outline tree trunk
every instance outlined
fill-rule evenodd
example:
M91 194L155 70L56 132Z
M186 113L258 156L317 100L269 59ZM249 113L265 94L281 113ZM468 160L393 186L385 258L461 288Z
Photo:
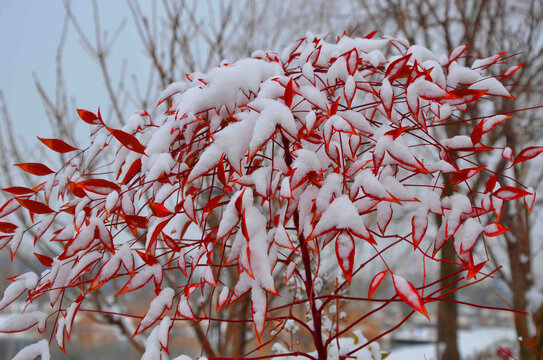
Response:
M444 296L444 301L438 302L437 343L437 360L459 360L459 355L457 341L457 303L445 301L448 300L454 300L456 296L454 292ZM455 260L455 252L452 240L448 240L442 248L442 259L451 260ZM442 278L456 271L454 264L443 260L440 264L440 277ZM458 276L452 276L441 282L442 287L451 282L456 280Z

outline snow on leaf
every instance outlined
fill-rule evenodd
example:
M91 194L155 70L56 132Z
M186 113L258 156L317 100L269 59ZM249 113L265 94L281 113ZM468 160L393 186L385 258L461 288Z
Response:
M263 144L272 136L276 129L276 125L280 125L292 138L296 138L298 132L295 123L292 113L287 106L277 101L269 99L261 99L253 101L249 105L250 107L255 109L259 112L249 146L251 155L258 151Z
M0 301L0 311L6 307L22 295L25 291L33 289L38 283L38 278L36 274L32 272L28 272L17 276L13 279L14 282L7 287L4 291L3 297Z
M352 274L354 262L355 250L355 245L354 238L349 233L341 232L336 239L335 248L336 256L341 269L346 279L349 284L351 283Z
M527 190L530 194L525 196L524 198L523 198L526 209L527 209L528 213L530 213L533 206L535 202L536 197L536 193L534 189L532 187L528 187Z
M468 218L458 229L454 235L454 243L456 251L460 254L468 252L472 250L475 245L478 238L480 234L484 228L478 220L474 218Z
M543 153L543 146L531 146L533 147L528 147L522 150L515 158L512 164L511 163L511 167L514 166L519 163L525 161L532 159Z
M1 324L0 322L0 333L10 333L21 332L29 329L37 325L38 325L38 329L41 333L45 328L45 323L47 318L47 314L43 312L39 311L34 311L32 312L12 315L5 318Z
M169 287L161 290L160 292L151 302L148 310L134 333L136 335L144 331L154 324L166 310L171 309L173 303L173 299L175 295L175 291Z
M20 350L11 360L33 360L39 357L42 360L51 360L48 341L45 339L43 339L38 342L28 345Z
M481 90L488 90L486 94L491 95L511 98L511 95L503 85L503 84L493 77L489 77L479 81L469 86L468 89Z
M510 229L508 229L502 225L496 222L493 222L485 226L483 230L485 235L491 237L498 236L509 230Z
M151 266L147 265L137 272L123 287L116 296L130 292L138 289L144 286L153 278L156 286L162 282L162 266L158 263Z
M492 195L502 200L512 200L521 198L526 196L531 195L531 193L527 191L513 187L509 186L504 186L492 193Z
M389 270L384 270L375 275L372 280L369 287L368 294L368 298L371 298L373 294L376 290L377 288L384 278L388 271Z
M375 241L366 228L362 219L359 215L357 209L347 195L342 195L342 196L335 198L328 208L323 213L320 219L313 230L312 237L316 237L334 229L337 230L346 230L350 231L357 236L371 242Z
M382 83L379 94L382 103L388 116L390 117L391 112L394 101L394 95L393 90L388 79L385 77L382 82Z
M193 320L195 317L191 307L186 296L182 295L176 310L179 315L184 318Z
M409 305L415 310L419 312L425 316L425 317L429 318L423 302L420 296L417 291L412 284L399 275L392 274L393 284L397 294L403 301Z
M415 212L411 222L412 224L412 230L413 244L415 249L417 249L425 234L428 226L428 209L424 207L419 207Z
M253 322L256 334L259 342L260 342L262 337L265 325L267 310L267 305L268 301L266 292L258 286L253 286L251 293L251 303Z

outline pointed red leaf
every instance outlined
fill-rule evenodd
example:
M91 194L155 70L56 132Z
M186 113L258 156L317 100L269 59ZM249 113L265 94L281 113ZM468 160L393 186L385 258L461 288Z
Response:
M141 169L142 165L141 158L137 158L132 164L125 175L125 176L120 184L124 185L131 181L131 180Z
M136 137L121 130L114 129L110 128L106 128L122 145L131 150L138 153L145 155L145 146L142 145Z
M406 66L412 54L411 53L398 59L390 63L387 68L385 74L385 78L388 78L390 82L393 82L394 80L402 75L402 71Z
M455 173L451 180L451 184L456 185L461 183L467 180L472 177L478 173L482 170L486 168L486 164L482 166L477 167L462 169Z
M224 166L223 162L224 154L222 155L217 167L217 176L219 180L225 187L228 186L226 179Z
M506 70L500 78L500 82L506 78L511 76L518 71L521 67L525 65L525 63L520 63L522 64L515 65Z
M7 222L0 222L0 232L3 233L14 233L17 228L17 226L11 223Z
M34 254L41 264L47 267L51 267L53 263L53 259L48 256L36 253L34 253Z
M465 52L469 45L467 44L463 45L462 45L454 49L449 56L449 60L448 58L449 63L455 61Z
M78 183L77 182L78 186L88 191L99 194L106 195L114 191L120 191L120 186L110 181L103 179L88 179Z
M354 239L351 234L345 232L341 232L336 239L335 246L336 256L341 269L349 285L351 282L354 260L355 250L355 244Z
M403 301L409 305L415 310L419 312L425 316L425 317L429 318L427 311L421 298L419 294L412 284L399 275L392 274L393 284L397 294Z
M412 234L414 249L417 249L420 243L424 237L426 233L428 225L428 217L427 213L425 215L417 211L412 218Z
M293 80L291 77L285 88L284 99L285 104L287 107L291 107L293 97L294 93L293 88Z
M486 184L485 190L485 194L486 193L492 192L496 185L497 181L497 177L498 176L494 175L493 176L489 178Z
M380 31L376 30L372 32L371 32L363 37L366 39L371 39Z
M48 147L54 151L61 153L67 153L72 151L79 150L78 149L68 144L62 140L56 139L47 139L38 137L39 140Z
M48 175L53 173L55 172L46 166L40 163L19 163L13 165L19 167L25 171L31 174L39 176L43 176Z
M493 237L498 236L510 230L505 227L499 223L495 222L493 222L485 226L483 231L486 236Z
M521 198L528 195L531 195L531 193L524 190L509 186L505 186L500 188L492 194L494 196L502 200L512 200Z
M100 118L95 114L89 111L81 109L77 109L78 114L81 119L85 122L91 125L104 125Z
M474 145L478 144L481 140L483 133L484 121L480 121L475 127L471 134L471 140L473 144Z
M172 215L173 213L162 204L149 201L149 205L155 216L160 217L166 217Z
M476 265L473 264L473 260L468 267L468 273L466 277L468 280L475 277L480 271L483 268L486 263L486 261L484 261Z
M337 113L339 101L340 101L340 97L338 97L332 105L329 111L329 115L335 115Z
M370 286L368 292L368 298L371 298L373 294L382 281L386 274L387 274L388 270L384 270L375 275L370 284Z
M535 191L531 188L527 189L532 192L532 194L525 196L523 200L528 213L532 212L531 211L532 206L534 205L536 196Z
M528 147L522 150L516 157L514 161L510 167L514 166L519 163L522 162L532 159L543 153L543 146L534 146L532 147Z
M23 195L28 194L35 193L35 190L24 187L16 186L12 187L2 189L2 191L3 191L16 195Z
M28 199L21 199L17 198L17 200L21 205L27 209L32 213L39 214L46 214L55 212L55 211L51 209L46 205L40 202L34 200Z
M17 199L16 198L12 198L5 203L0 207L0 218L4 217L8 215L16 210L20 207L20 204L16 201Z

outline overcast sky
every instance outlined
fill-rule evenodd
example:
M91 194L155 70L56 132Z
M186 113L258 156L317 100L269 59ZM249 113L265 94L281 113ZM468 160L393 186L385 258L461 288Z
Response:
M32 74L35 73L49 92L54 95L56 66L55 57L63 26L65 12L62 0L45 1L41 0L0 0L0 87L7 101L16 132L30 141L37 136L50 136L49 124L45 116L41 100L37 93ZM98 67L83 49L74 28L70 27L64 51L63 67L68 88L68 93L75 96L77 107L93 110L106 103L106 97L103 93L103 81ZM99 1L100 19L103 27L114 30L125 18L126 24L113 52L111 60L111 72L118 75L123 59L129 57L130 73L138 72L138 66L144 66L138 59L143 58L140 48L132 45L140 43L130 16L129 9L124 1ZM73 11L87 34L93 39L94 33L91 1L74 1L72 7Z

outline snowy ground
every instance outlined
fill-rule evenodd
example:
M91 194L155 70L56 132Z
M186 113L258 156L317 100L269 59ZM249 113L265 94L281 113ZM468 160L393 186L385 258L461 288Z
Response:
M459 334L459 348L461 357L464 358L472 355L485 349L491 345L498 343L502 340L507 339L514 339L516 335L513 329L503 328L481 328L473 330L461 330ZM393 350L387 360L429 360L435 358L435 344L425 344L423 345L416 345L397 348Z

